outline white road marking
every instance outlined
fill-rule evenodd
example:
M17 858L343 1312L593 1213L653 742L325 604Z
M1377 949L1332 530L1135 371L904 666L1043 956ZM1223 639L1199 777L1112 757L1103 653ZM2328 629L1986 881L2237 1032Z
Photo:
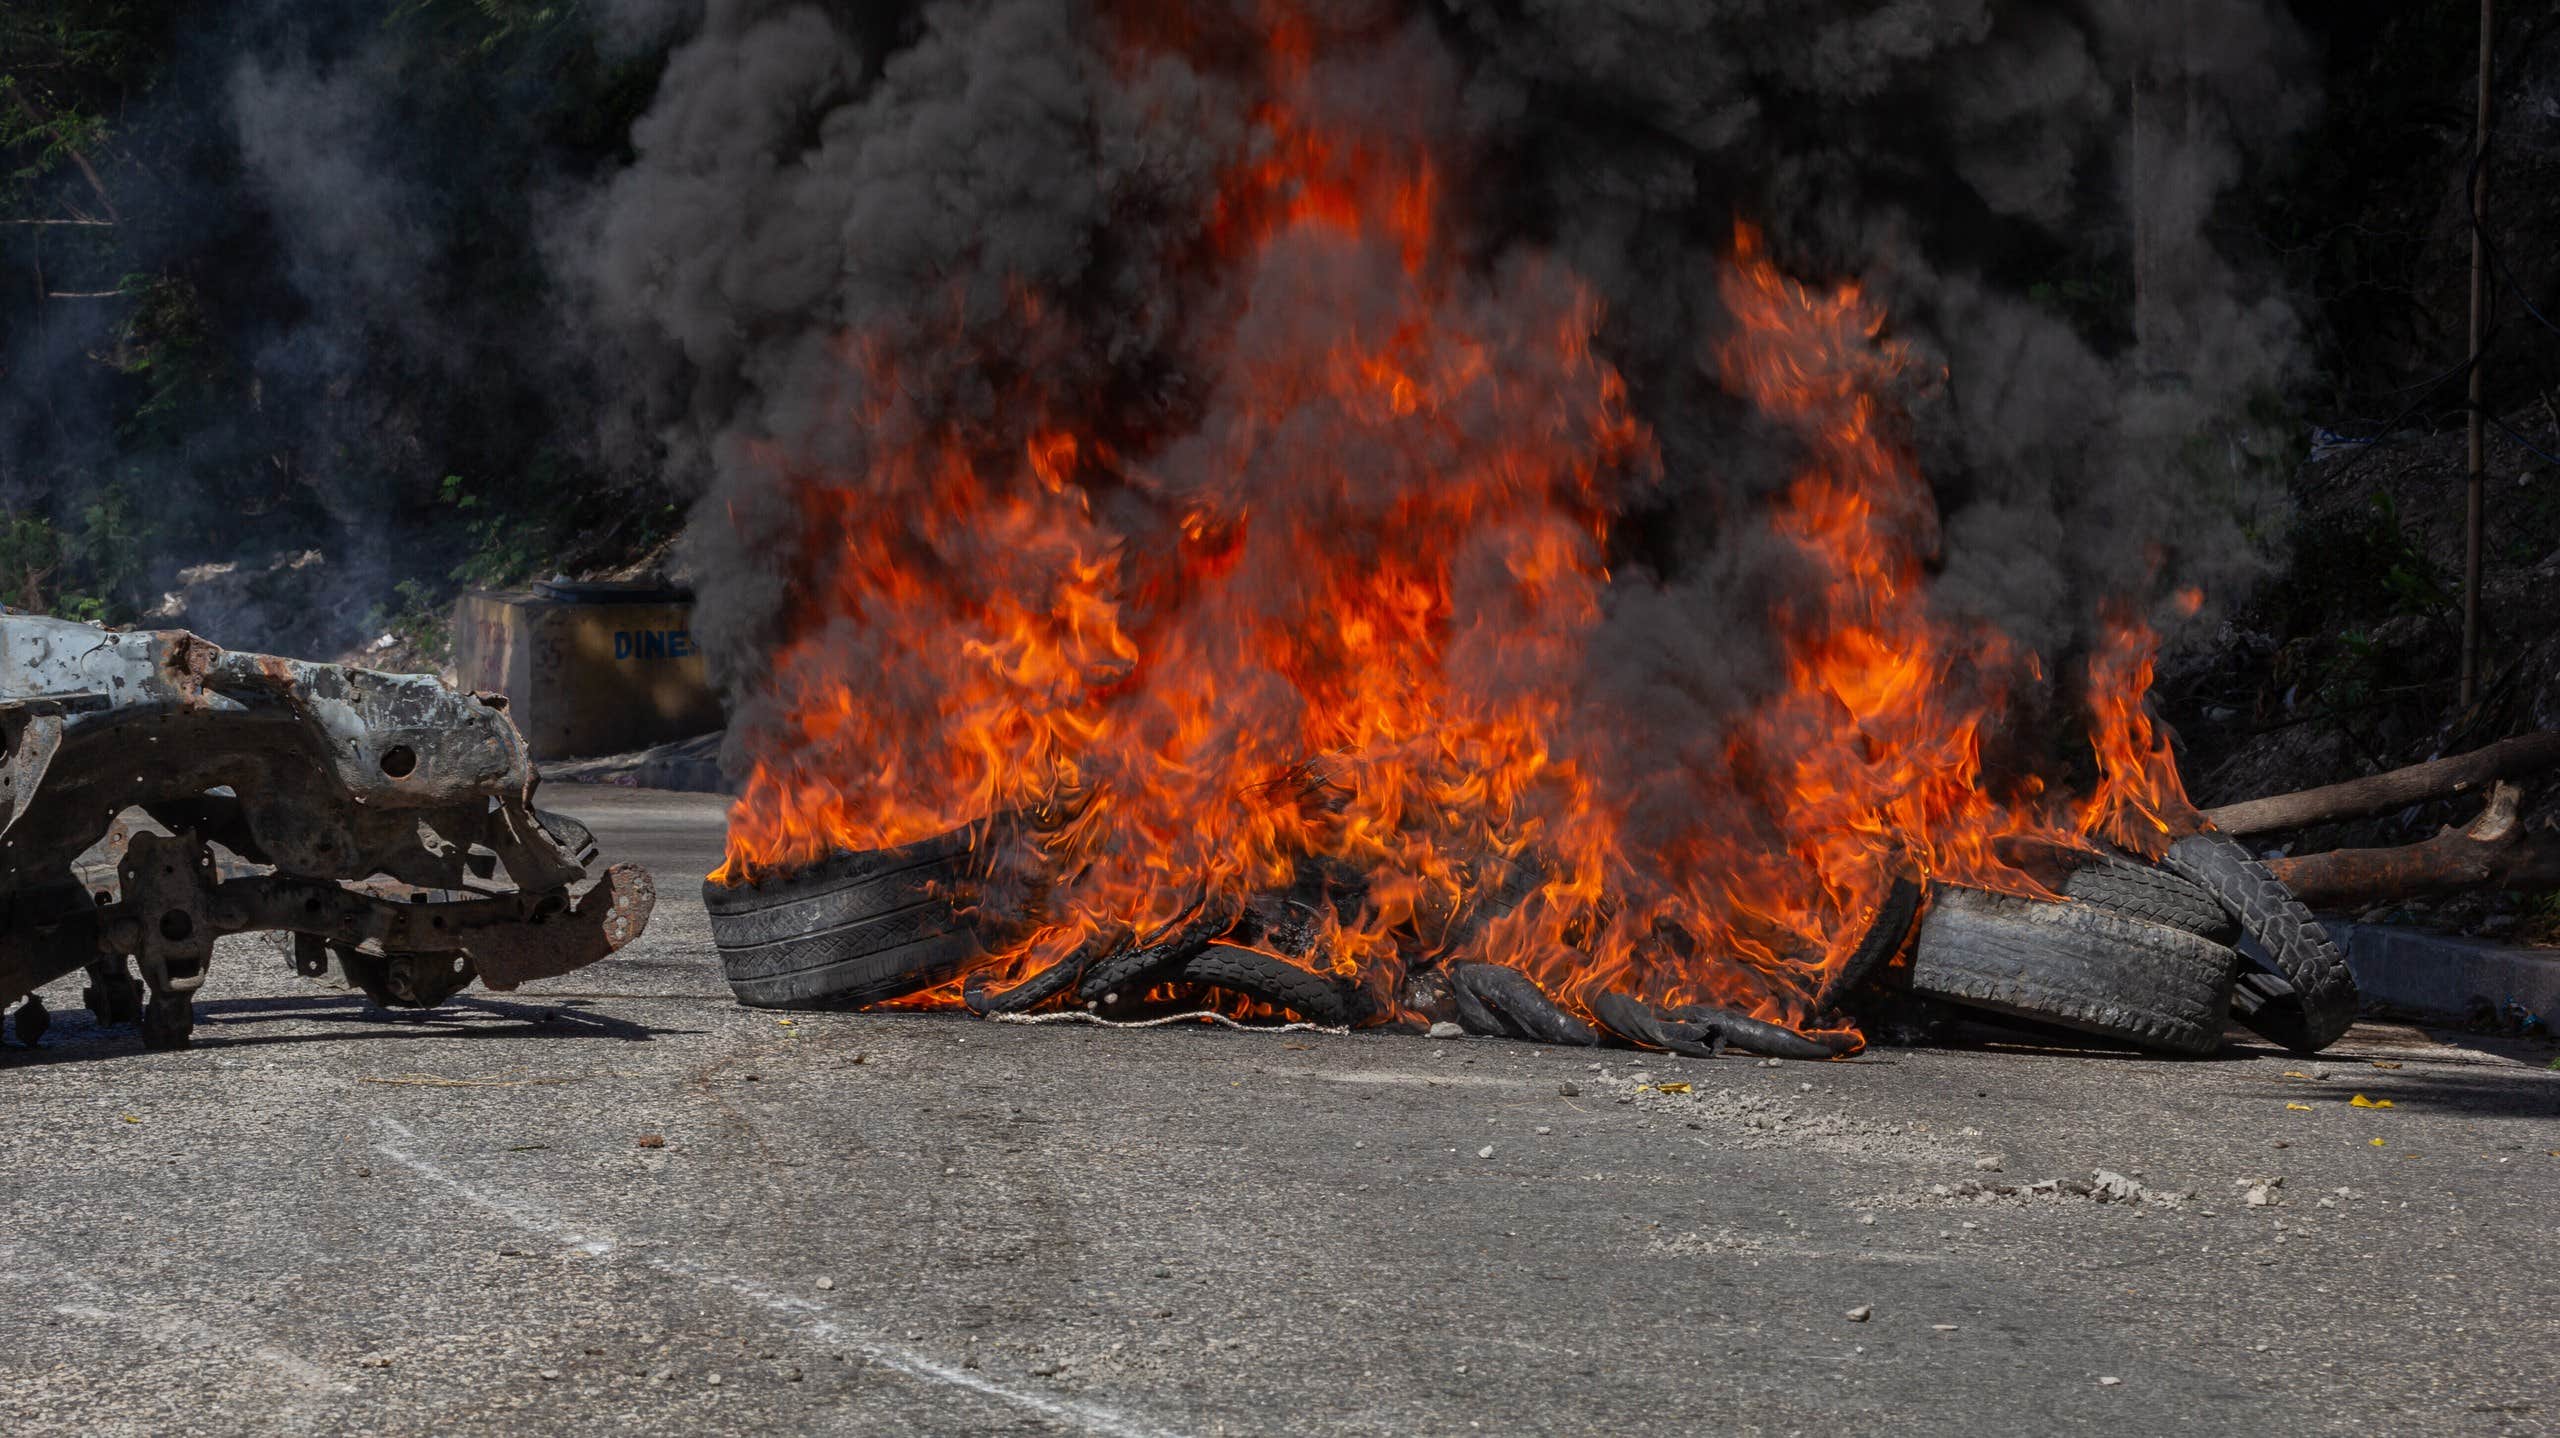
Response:
M447 1172L413 1150L420 1136L395 1120L377 1119L375 1124L400 1140L375 1142L372 1150L449 1190L469 1204L518 1227L595 1257L618 1255L667 1274L721 1290L793 1322L809 1336L856 1353L919 1381L944 1385L1031 1410L1049 1418L1119 1438L1180 1438L1176 1433L1102 1405L1015 1388L935 1360L829 1318L820 1302L686 1259L629 1249L616 1239L575 1224L559 1213L495 1193Z
M53 1304L52 1311L60 1315L127 1328L173 1350L239 1352L270 1367L298 1388L314 1394L351 1395L357 1391L355 1385L336 1377L319 1364L273 1344L255 1340L234 1323L220 1327L177 1313L145 1306L141 1302L92 1279L65 1263L49 1262L55 1282L83 1292L91 1301Z

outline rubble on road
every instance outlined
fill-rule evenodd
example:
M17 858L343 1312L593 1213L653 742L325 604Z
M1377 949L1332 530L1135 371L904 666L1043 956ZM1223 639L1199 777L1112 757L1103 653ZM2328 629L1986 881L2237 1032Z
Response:
M1940 1201L1984 1204L2008 1201L2020 1203L2084 1201L2099 1204L2180 1206L2195 1199L2193 1190L2163 1190L2149 1186L2138 1178L2106 1169L2096 1169L2086 1178L2056 1177L2020 1184L1967 1179L1953 1184L1930 1184L1925 1192Z

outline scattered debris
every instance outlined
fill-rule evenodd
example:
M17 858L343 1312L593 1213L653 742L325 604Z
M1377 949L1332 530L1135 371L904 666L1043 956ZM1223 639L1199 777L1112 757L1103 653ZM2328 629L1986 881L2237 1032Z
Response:
M2101 1168L2086 1179L2057 1177L2021 1184L1989 1182L1969 1179L1953 1184L1929 1184L1927 1195L1943 1201L1983 1204L2006 1200L2017 1202L2086 1200L2093 1203L2180 1205L2195 1198L2192 1191L2172 1191L2153 1188L2134 1177Z

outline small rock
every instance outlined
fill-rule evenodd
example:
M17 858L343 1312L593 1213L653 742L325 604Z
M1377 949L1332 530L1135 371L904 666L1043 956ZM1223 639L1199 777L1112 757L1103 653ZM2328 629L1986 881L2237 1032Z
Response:
M795 1366L786 1369L783 1376L786 1382L796 1383L803 1380L802 1370Z
M1580 1091L1577 1085L1569 1081L1558 1084L1559 1095L1565 1097L1579 1096Z
M1875 1224L1876 1220L1875 1216L1871 1213L1859 1215L1858 1222L1864 1226L1871 1226Z
M2102 1202L2134 1202L2146 1196L2148 1189L2131 1177L2108 1170L2096 1170L2092 1177L2092 1196Z
M666 1141L662 1134L651 1133L639 1135L636 1141L636 1146L643 1149L663 1149L666 1145Z
M538 1376L545 1381L556 1381L561 1377L561 1373L555 1369L545 1369L540 1371Z
M1535 1135L1545 1136L1552 1133L1552 1127L1545 1125L1539 1125L1534 1128Z
M1867 1321L1871 1318L1873 1310L1872 1305L1863 1304L1847 1310L1845 1316L1849 1321L1862 1323Z
M822 1291L832 1290L835 1285L834 1280L830 1277L823 1276L815 1279L815 1287Z
M2121 1379L2114 1376L2101 1376L2096 1381L2099 1386L2111 1387L2120 1385Z
M2002 1170L2003 1164L1999 1157L1991 1155L1985 1155L1977 1158L1974 1165L1977 1170L1987 1172L1998 1172Z
M1933 1330L1940 1332L1951 1332L1958 1331L1959 1324L1932 1324Z
M713 1373L707 1376L707 1383L711 1386L719 1386L723 1381L722 1376L717 1373Z
M1455 1039L1464 1037L1466 1031L1462 1026L1454 1022L1444 1020L1433 1023L1427 1033L1427 1037L1434 1039Z
M1494 1156L1495 1150L1492 1145L1487 1145L1480 1148L1477 1152L1477 1157L1481 1160L1489 1160Z

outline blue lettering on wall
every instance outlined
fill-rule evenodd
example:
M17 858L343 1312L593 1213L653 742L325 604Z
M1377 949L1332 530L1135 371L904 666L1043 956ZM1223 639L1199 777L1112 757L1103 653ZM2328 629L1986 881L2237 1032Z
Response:
M645 630L641 631L617 631L614 636L614 656L616 660L649 659L682 659L691 657L701 652L692 639L689 630Z

